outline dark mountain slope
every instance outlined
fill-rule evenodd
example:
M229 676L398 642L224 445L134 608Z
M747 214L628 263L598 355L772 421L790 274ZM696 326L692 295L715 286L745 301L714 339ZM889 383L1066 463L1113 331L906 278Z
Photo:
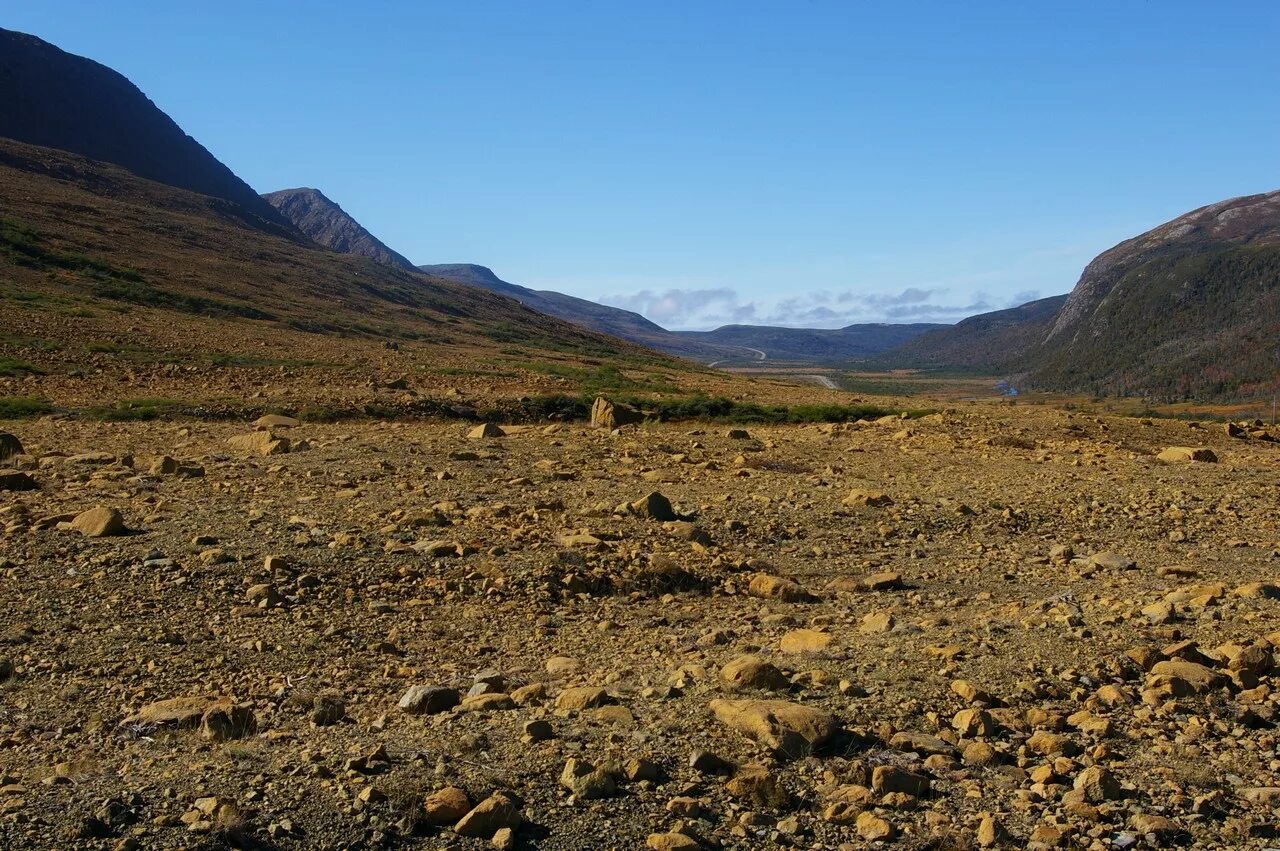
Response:
M1227 200L1195 210L1106 251L1088 265L1046 336L1029 359L1030 380L1035 386L1119 394L1144 393L1164 398L1246 396L1268 391L1280 369L1280 191Z
M18 305L82 299L179 313L217 320L261 320L299 330L419 341L428 345L463 345L482 350L513 342L602 355L643 350L527 309L514 300L476 288L393 267L249 227L220 200L138 177L121 168L61 151L0 139L0 281L16 294L14 302L0 302L0 314L12 320ZM210 330L225 323L210 321Z
M1002 373L1022 368L1025 356L1041 342L1066 299L1066 294L1028 302L1018 307L971 316L954 325L928 331L901 345L882 353L874 360L877 365L893 367L961 369Z
M269 193L261 196L288 221L317 243L334 251L367 257L385 265L394 266L411 271L415 269L412 263L377 239L339 206L316 188L296 188Z
M124 76L96 62L67 53L32 35L0 29L0 136L35 145L56 148L121 166L144 178L238 204L247 220L283 232L292 232L277 212L231 171L177 125Z

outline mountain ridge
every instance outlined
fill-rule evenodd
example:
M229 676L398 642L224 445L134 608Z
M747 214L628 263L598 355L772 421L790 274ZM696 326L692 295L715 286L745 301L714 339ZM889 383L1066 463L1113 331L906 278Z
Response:
M337 204L316 188L301 187L264 193L261 197L304 234L318 244L337 252L364 256L377 262L411 271L416 269L411 262L379 240Z
M0 28L0 114L0 136L33 145L57 149L121 166L144 178L221 199L238 206L249 224L298 237L295 230L243 180L173 121L134 84L118 72L91 59L71 54L33 35Z

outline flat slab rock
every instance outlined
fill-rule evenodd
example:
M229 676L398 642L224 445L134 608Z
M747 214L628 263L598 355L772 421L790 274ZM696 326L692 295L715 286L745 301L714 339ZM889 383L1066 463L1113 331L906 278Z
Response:
M774 700L730 700L719 699L710 701L709 708L720 722L770 749L780 758L793 759L809 755L838 732L839 725L834 716L820 709L788 701Z

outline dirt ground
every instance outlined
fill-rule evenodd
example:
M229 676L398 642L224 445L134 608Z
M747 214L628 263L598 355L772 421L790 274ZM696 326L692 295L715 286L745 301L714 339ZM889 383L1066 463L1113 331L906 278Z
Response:
M248 423L169 422L107 423L53 417L2 424L22 445L0 450L10 489L0 491L0 848L865 848L1264 848L1280 844L1274 643L1280 644L1278 445L1263 430L1230 437L1221 425L1084 416L1050 408L960 405L921 419L746 429L691 423L593 431L581 423L510 429L505 436L468 438L472 424L356 422L276 428L258 441ZM1217 460L1158 460L1167 447L1208 447Z

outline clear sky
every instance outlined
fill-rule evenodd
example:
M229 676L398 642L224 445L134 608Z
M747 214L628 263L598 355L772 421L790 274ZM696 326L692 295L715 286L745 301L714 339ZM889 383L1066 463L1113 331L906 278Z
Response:
M639 310L671 328L705 328L732 321L832 327L856 321L942 321L1070 290L1087 260L1113 244L1196 206L1280 186L1280 2L1162 0L942 2L848 0L564 2L184 2L0 0L0 26L30 32L122 71L189 132L259 191L317 186L395 249L419 263L477 262L515 283L561 291Z

